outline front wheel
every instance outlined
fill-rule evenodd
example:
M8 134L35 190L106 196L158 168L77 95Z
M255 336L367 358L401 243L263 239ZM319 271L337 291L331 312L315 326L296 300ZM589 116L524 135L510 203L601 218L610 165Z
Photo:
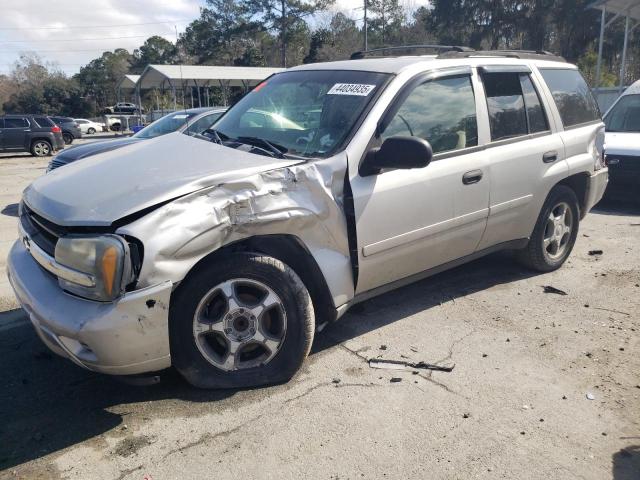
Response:
M95 134L96 132L96 130L92 127L90 127L87 131L87 133L91 135L91 134Z
M565 185L557 185L550 192L543 206L528 244L525 248L517 252L517 256L520 262L531 269L543 272L549 272L560 268L570 254L576 241L579 224L579 206L577 198L573 190Z
M251 387L288 381L301 366L311 348L315 323L313 306L307 289L298 276L290 267L273 257L247 253L236 253L223 260L200 267L183 283L173 296L170 309L170 339L172 363L188 382L199 388L228 388Z
M74 138L73 135L72 135L68 133L63 133L63 138L65 145L69 145L73 142Z

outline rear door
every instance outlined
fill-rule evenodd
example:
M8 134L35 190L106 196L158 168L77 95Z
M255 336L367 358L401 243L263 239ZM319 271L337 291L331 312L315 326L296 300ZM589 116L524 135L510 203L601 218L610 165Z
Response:
M381 120L375 137L371 142L373 148L392 136L417 136L430 142L434 152L433 160L427 167L407 170L400 169L384 171L377 175L363 177L356 172L350 174L356 224L359 272L356 293L361 293L424 271L470 254L475 250L485 228L488 211L490 181L486 155L478 145L477 108L475 90L478 84L471 69L467 68L455 72L436 73L434 77L417 77L401 90Z
M491 141L487 146L491 179L491 192L489 215L486 232L479 246L480 250L502 243L530 237L540 210L548 192L552 186L566 176L567 168L563 143L550 117L539 87L529 66L512 66L490 66L479 69L484 88L489 118Z
M23 117L5 117L4 123L5 123L3 131L3 148L13 150L22 149L25 147L26 137L30 131L30 125L27 119Z

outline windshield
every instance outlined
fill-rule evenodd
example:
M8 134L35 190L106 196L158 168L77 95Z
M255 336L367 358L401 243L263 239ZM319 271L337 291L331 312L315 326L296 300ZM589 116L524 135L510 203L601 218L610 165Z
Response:
M157 120L133 135L136 138L148 139L153 138L174 132L183 126L190 119L202 113L201 111L195 112L178 111L178 112L171 113Z
M335 152L343 143L367 105L378 92L389 75L377 73L354 71L325 71L312 70L285 72L274 76L259 85L239 102L214 126L221 139L236 140L252 139L270 142L286 153L306 157L327 156Z
M632 94L621 97L604 119L606 131L615 132L640 132L640 94Z

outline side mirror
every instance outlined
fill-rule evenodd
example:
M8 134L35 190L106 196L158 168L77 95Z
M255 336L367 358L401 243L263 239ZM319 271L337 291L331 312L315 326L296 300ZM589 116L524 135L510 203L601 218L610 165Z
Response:
M425 140L417 137L407 136L388 137L383 143L381 147L370 150L366 155L359 168L359 172L360 176L378 175L383 169L403 169L422 168L427 166L431 161L433 154L431 145Z

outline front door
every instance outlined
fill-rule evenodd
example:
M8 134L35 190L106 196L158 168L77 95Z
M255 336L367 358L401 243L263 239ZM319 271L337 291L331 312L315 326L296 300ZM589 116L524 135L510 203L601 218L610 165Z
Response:
M9 150L24 148L25 138L30 129L29 123L25 118L19 117L4 118L4 127L2 136L3 140L3 148Z
M473 75L469 73L435 78L421 82L410 82L409 91L401 91L395 103L391 106L389 119L384 118L374 143L380 143L392 136L417 136L430 142L434 153L433 161L427 166L419 169L382 171L379 175L360 177L357 172L350 172L356 224L359 270L356 295L473 253L481 239L487 222L489 199L489 176L486 153L478 148L478 132Z

